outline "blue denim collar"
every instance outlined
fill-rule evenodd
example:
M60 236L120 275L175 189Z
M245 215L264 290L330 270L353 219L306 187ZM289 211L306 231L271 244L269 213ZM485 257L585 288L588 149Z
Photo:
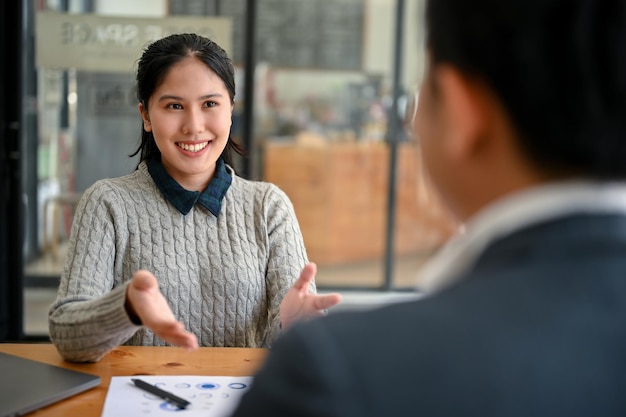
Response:
M211 180L206 189L201 192L186 190L171 177L166 171L162 164L160 155L155 155L147 161L148 172L166 200L170 202L181 214L186 215L197 202L217 217L221 210L223 199L232 182L232 178L222 158L219 158L216 163L216 167L214 176Z

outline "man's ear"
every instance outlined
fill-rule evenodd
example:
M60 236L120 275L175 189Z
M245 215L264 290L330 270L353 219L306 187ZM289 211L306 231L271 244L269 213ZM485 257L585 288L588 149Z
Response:
M138 103L138 109L143 121L144 130L148 132L152 131L151 123L149 117L147 110L144 107L142 103Z
M476 80L463 74L453 66L441 64L434 68L437 86L440 92L441 107L445 115L446 146L452 158L465 158L470 156L484 145L487 114L486 103L484 99L484 86Z

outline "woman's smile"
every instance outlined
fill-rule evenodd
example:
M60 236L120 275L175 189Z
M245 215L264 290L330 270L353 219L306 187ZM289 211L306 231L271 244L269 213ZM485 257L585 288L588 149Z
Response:
M191 142L193 143L185 142L177 142L176 145L181 149L187 152L193 153L197 153L203 150L207 147L210 142L211 141L206 141L202 142Z

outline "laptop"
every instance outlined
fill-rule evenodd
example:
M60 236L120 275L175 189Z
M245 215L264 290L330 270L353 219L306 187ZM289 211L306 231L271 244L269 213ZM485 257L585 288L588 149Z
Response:
M100 385L101 380L99 376L67 369L31 360L0 352L0 417L9 417L20 416Z

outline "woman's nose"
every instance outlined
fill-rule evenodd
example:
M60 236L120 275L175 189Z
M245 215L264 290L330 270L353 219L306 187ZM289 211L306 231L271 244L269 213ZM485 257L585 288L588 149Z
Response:
M194 134L203 132L205 128L205 122L201 109L188 109L185 113L185 117L183 127L183 133L188 134Z

